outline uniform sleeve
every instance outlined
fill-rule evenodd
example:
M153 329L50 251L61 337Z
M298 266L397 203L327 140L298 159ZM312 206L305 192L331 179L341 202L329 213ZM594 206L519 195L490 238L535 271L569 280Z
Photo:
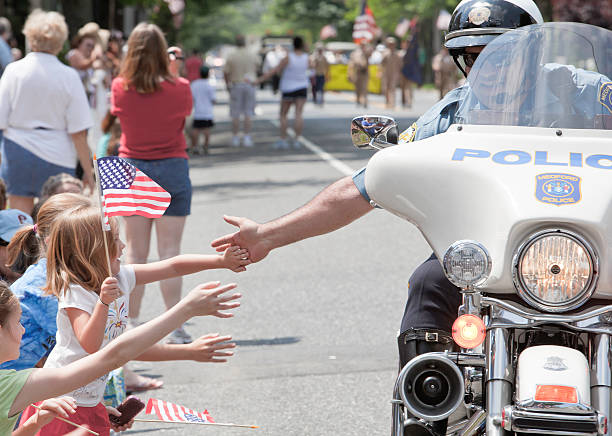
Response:
M91 128L93 125L92 117L85 90L77 74L73 69L68 69L71 76L70 83L68 90L69 94L69 101L65 116L68 134L72 134Z

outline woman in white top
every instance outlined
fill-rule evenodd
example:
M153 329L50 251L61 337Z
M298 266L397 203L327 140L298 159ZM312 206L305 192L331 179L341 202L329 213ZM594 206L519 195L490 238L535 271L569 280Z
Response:
M286 57L282 60L277 67L269 71L257 80L259 84L275 74L281 74L280 85L280 89L282 96L280 110L280 140L276 143L275 148L287 149L289 146L287 139L288 113L291 106L295 104L295 117L293 126L295 133L295 137L293 140L293 145L296 149L300 147L299 139L303 128L303 108L307 98L307 90L309 83L307 71L309 66L309 58L308 54L304 49L304 42L301 37L297 36L293 38L293 51L288 53Z
M87 141L87 129L93 125L86 96L76 71L60 62L57 57L67 37L68 31L64 18L60 13L35 10L28 17L23 30L32 52L20 60L8 65L0 81L0 128L3 132L0 175L5 181L11 208L18 209L30 214L32 210L34 197L39 196L41 187L49 177L63 172L74 175L78 157L84 172L83 181L86 186L93 187L93 171Z

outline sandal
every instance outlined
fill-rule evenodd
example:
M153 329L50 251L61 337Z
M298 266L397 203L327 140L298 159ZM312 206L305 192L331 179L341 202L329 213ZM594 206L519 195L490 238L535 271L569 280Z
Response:
M127 392L142 392L144 391L158 389L162 387L164 383L164 381L153 378L140 375L124 367L124 374L126 389Z

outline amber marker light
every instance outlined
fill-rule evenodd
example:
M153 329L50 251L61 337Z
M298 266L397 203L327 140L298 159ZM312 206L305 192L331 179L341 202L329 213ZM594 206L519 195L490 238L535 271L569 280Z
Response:
M452 329L452 335L453 339L461 348L472 349L482 344L486 335L486 328L482 319L477 316L469 314L465 314L457 318L453 324Z
M535 401L567 403L578 403L577 391L575 387L556 385L537 385L536 390L535 397Z

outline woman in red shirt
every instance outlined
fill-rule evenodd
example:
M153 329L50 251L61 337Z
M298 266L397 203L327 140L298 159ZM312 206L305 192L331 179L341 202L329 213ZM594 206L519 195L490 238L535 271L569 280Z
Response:
M113 80L111 88L111 113L119 118L122 130L118 155L127 160L150 177L172 195L171 203L162 218L152 219L140 216L126 216L127 263L147 263L152 228L155 223L159 258L164 259L178 255L186 216L190 214L191 197L192 193L184 133L185 119L192 111L192 100L189 82L182 78L173 76L170 72L166 41L160 29L155 24L141 23L134 28L128 40L128 50L118 77ZM180 278L162 281L160 285L166 307L170 308L180 300L182 282ZM130 318L136 325L145 286L136 286L130 297ZM174 331L169 340L174 343L189 343L192 338L181 328Z

